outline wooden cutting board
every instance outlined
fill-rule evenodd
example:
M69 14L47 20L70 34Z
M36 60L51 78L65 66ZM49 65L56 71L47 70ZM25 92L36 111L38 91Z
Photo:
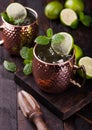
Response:
M24 76L24 74L20 71L15 74L15 82L21 87L25 90L32 94L36 100L40 101L43 104L51 111L55 114L61 119L64 120L68 118L75 113L81 109L92 101L92 89L90 88L92 83L91 81L87 86L87 84L82 88L81 89L76 87L70 86L70 88L64 92L60 94L57 95L53 94L49 94L45 93L39 89L37 85L34 80L33 75L28 76Z

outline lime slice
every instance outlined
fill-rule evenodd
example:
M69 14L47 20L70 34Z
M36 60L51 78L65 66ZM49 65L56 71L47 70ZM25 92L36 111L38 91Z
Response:
M66 32L62 32L58 33L62 35L63 37L64 35L64 39L61 43L55 44L57 43L51 43L51 46L53 49L57 54L62 55L63 54L64 55L68 55L71 51L73 47L74 41L73 37L68 33Z
M46 6L44 12L45 10L45 14L47 18L52 19L57 19L59 16L60 12L63 7L62 3L58 1L51 1L53 2L49 2Z
M88 79L92 79L92 58L91 57L85 56L86 57L82 57L79 61L78 64L80 65L78 66L84 65L84 66L86 70L86 78ZM80 74L83 78L82 72L80 72Z
M78 45L74 44L75 54L76 61L78 61L83 55L83 51Z
M66 8L64 9L60 12L60 18L61 22L67 26L71 26L70 27L75 29L76 27L77 29L78 23L78 19L77 15L75 11L71 9Z
M13 3L12 3L9 5L8 6L6 9L7 14L9 18L13 18L14 20L21 19L25 19L27 15L27 11L26 11L25 7L20 4L16 2L15 2Z

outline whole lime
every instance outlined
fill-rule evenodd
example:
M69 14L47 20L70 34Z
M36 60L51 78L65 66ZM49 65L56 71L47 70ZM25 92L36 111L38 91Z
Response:
M51 1L53 2L49 2L45 7L45 10L44 11L47 18L52 19L57 19L59 16L61 9L62 11L63 6L61 2L57 1Z
M76 61L78 61L83 55L83 50L80 48L81 47L76 44L74 44L75 54Z
M70 8L77 12L85 11L84 10L84 4L83 0L66 0L65 5L66 8Z

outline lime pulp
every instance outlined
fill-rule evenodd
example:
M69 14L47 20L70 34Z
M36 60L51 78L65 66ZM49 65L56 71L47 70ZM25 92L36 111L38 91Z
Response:
M84 65L86 72L86 78L88 79L92 79L92 58L87 56L80 58L79 63L78 61L79 66ZM81 71L80 74L82 76L83 76Z
M74 41L73 37L68 33L66 32L60 32L59 34L63 35L65 37L63 41L62 42L57 44L53 43L51 43L51 46L56 53L60 55L64 54L62 55L68 55L71 51L73 49Z

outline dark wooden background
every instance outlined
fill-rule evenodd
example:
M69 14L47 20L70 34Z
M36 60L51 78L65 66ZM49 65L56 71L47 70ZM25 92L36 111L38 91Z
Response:
M17 65L19 70L21 67L22 63L21 59L20 59L17 57L10 56L8 52L5 50L3 46L0 46L0 130L36 130L35 126L26 119L23 115L18 105L17 100L17 94L20 89L21 89L14 81L14 74L6 71L3 66L3 61L6 59L12 61L14 61ZM76 43L83 49L84 55L87 55L92 57L92 39L92 26L90 27L84 27L84 26L80 24L77 30L73 30L69 28L64 26L61 24L59 19L54 21L50 20L47 19L44 14L44 8L47 3L52 0L15 0L15 2L19 2L25 6L28 6L34 9L38 12L39 18L39 34L44 34L46 30L48 27L52 27L54 33L62 31L65 31L70 33L74 36L75 42ZM60 119L51 112L45 107L41 104L40 103L43 112L44 114L44 119L51 130L92 130L92 104L90 104L65 121L60 120ZM92 7L91 0L84 0L85 4L85 12L90 15L92 16ZM4 0L2 1L0 0L0 13L4 10L5 10L8 4L14 1L12 0ZM90 81L89 80L87 86L88 84L88 86L90 90L92 86L92 82ZM64 3L64 0L59 0L63 3ZM1 18L0 20L0 24L2 24Z

